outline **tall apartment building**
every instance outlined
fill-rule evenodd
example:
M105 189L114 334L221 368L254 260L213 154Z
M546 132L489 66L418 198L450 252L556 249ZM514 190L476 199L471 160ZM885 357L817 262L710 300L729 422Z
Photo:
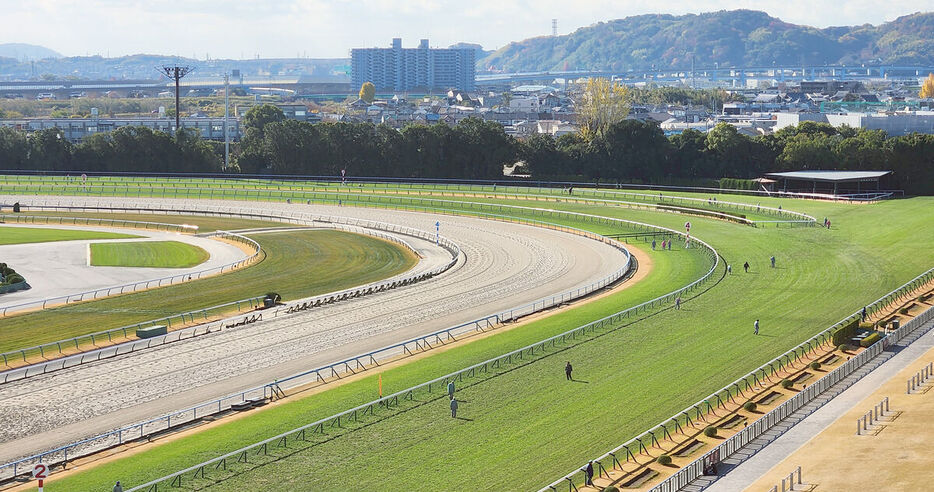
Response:
M357 89L365 82L372 82L378 90L406 91L419 90L441 90L456 89L468 91L475 89L475 52L471 49L430 49L427 39L422 39L417 48L402 48L402 38L393 38L392 48L360 48L352 50L352 88Z

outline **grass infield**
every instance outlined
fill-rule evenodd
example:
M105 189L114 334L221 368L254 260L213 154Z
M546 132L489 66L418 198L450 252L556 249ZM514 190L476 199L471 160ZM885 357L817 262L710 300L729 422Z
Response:
M133 242L96 243L90 244L90 262L92 266L141 267L170 268L189 268L207 261L210 257L209 253L200 247L177 241L135 241Z
M22 227L0 227L0 245L9 245L48 242L96 239L115 239L138 238L139 236L127 234L92 231Z

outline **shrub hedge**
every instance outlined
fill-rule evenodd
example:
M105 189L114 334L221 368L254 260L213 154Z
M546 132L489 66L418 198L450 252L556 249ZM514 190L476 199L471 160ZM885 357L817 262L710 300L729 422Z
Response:
M859 327L860 323L859 319L856 319L835 331L832 336L832 341L833 345L838 346L845 344L848 341L855 336L856 332Z
M881 338L881 334L879 332L875 332L864 338L860 342L860 347L868 347L875 343Z
M821 368L821 364L822 363L814 361L816 362L812 362L809 366L812 370L818 370Z
M658 456L656 460L658 464L665 465L669 465L673 462L670 456L666 454L661 454L663 455Z
M755 412L757 408L757 404L756 403L752 401L747 401L743 406L744 410L751 412Z
M788 389L792 387L794 383L791 380L787 379L783 379L780 384L784 389Z
M709 426L704 429L704 435L708 437L713 437L717 436L717 427L713 426Z

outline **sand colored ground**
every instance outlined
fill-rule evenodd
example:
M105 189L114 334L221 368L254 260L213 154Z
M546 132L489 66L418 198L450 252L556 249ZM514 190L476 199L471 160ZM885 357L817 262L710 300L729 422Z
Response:
M781 491L781 479L801 465L803 481L808 486L796 486L795 490L835 491L867 489L894 491L911 491L932 490L934 482L934 455L931 451L934 440L934 428L930 425L934 414L934 392L929 391L934 385L934 378L930 378L921 392L906 395L906 381L934 360L934 349L931 349L892 378L823 431L744 490L751 491L767 491L777 484ZM856 435L857 420L888 396L891 412L865 435Z

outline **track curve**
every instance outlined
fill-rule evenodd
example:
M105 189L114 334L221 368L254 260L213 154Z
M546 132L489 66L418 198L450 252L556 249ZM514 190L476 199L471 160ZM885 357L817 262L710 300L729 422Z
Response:
M446 274L424 282L287 317L169 345L2 386L0 394L0 461L59 445L281 377L459 323L559 292L588 284L625 265L626 257L611 246L586 238L535 227L463 217L439 216L425 213L299 205L224 202L234 206L340 215L393 223L431 231L440 220L442 233L462 247L463 259ZM173 200L153 200L149 202L171 204Z

